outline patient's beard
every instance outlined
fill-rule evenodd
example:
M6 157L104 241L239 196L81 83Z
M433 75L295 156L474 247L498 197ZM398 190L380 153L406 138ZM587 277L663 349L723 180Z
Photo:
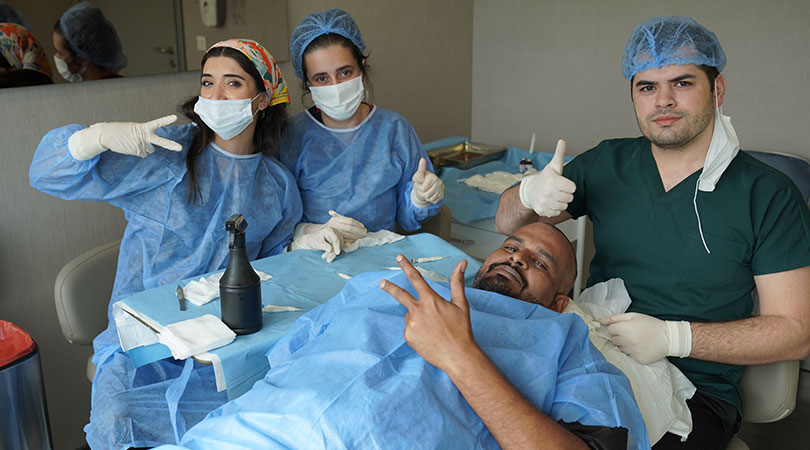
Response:
M522 289L517 290L501 276L496 274L486 275L497 265L509 263L496 263L488 267L487 273L482 265L473 282L473 288L479 289L500 294L531 303L546 306L539 298L527 291L528 286L524 277L523 284L527 287Z

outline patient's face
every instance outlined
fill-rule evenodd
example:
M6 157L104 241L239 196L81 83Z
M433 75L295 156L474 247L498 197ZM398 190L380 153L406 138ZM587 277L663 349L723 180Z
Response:
M485 260L474 281L473 287L498 293L529 302L542 305L561 312L567 304L567 294L573 285L573 281L576 275L575 256L571 245L565 236L552 226L536 222L519 229Z

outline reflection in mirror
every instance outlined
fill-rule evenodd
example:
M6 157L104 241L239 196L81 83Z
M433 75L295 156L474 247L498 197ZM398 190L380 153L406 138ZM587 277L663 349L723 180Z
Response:
M127 76L138 76L183 71L185 70L184 48L182 34L182 20L180 16L181 0L141 0L130 2L115 0L90 0L102 10L106 18L115 25L129 64L122 73Z
M263 44L273 55L277 62L289 60L286 0L141 0L130 2L115 0L88 0L102 11L106 19L114 25L127 60L127 66L116 72L127 77L195 70L199 70L200 59L208 47L221 40L236 37L253 39ZM52 37L54 24L63 13L79 1L73 0L0 0L19 11L30 26L30 30L46 53L47 61L53 66L55 50ZM52 66L53 81L57 83L66 82Z

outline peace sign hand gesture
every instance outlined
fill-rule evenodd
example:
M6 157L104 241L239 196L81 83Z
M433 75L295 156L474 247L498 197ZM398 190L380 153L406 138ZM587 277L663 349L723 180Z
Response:
M406 342L421 356L428 362L452 376L451 372L469 358L470 352L478 349L473 336L470 318L469 308L464 289L464 272L467 267L467 260L462 260L456 265L451 278L451 298L449 302L436 293L407 259L402 255L397 255L397 262L416 290L419 298L414 298L410 293L391 282L383 279L380 283L381 288L408 309L404 319L406 325L404 335Z

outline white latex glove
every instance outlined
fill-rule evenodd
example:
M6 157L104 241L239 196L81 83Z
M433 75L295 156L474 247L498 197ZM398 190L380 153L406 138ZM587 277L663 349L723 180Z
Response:
M328 214L332 217L324 224L327 226L335 230L343 239L344 243L349 243L361 238L365 237L368 232L364 225L360 222L350 217L341 215L331 209Z
M342 237L332 228L323 224L315 224L302 222L297 225L294 232L294 238L290 248L292 250L298 250L302 249L323 251L322 258L330 263L340 254L343 243Z
M411 193L411 198L412 202L416 207L423 208L442 200L444 193L444 186L440 178L433 173L427 170L427 163L425 158L420 158L417 170L412 177L413 185Z
M664 321L651 316L638 313L624 313L600 319L601 324L608 325L608 332L611 336L611 341L625 353L640 363L647 364L661 359L667 356L673 356L683 358L690 355L692 344L691 324L686 321Z
M539 173L525 177L521 182L519 192L521 202L527 208L531 209L538 215L542 217L555 217L567 209L568 204L572 201L576 186L574 182L562 176L566 146L565 140L559 139L552 160Z
M155 134L155 130L161 127L166 126L176 121L176 115L172 114L146 123L124 122L105 122L97 123L85 129L75 132L68 141L69 152L78 160L88 160L108 149L118 153L145 157L154 151L153 144L172 151L182 151L182 146L176 142L161 137Z

